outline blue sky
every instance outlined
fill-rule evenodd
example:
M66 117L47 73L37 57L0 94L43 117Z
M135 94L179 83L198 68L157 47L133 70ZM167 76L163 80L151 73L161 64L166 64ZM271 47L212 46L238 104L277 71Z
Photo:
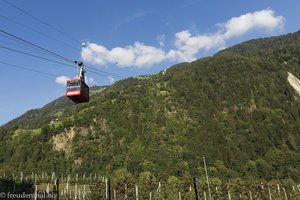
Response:
M38 108L65 94L65 79L75 77L77 72L75 66L65 60L50 55L22 44L14 38L8 38L7 33L11 34L71 60L82 60L88 68L93 67L108 73L100 75L87 71L89 85L108 85L120 78L131 76L153 73L157 72L179 62L190 61L206 56L212 55L219 50L250 39L279 35L300 30L300 2L296 0L256 0L248 1L226 0L159 0L144 1L138 0L113 0L109 1L99 0L64 0L25 0L0 0L0 47L0 67L2 74L0 81L2 88L0 103L0 125L5 123L30 109ZM29 53L33 55L49 59L45 60L11 51L7 48ZM6 2L9 2L27 12L27 15ZM51 62L48 60L54 60L60 63ZM44 24L35 19L43 20Z

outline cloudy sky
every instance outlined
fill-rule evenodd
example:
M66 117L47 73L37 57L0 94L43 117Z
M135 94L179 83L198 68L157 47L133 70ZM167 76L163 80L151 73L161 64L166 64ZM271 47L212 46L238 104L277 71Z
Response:
M0 64L2 75L0 82L3 88L0 100L0 125L31 109L40 107L60 96L65 95L65 81L76 76L77 70L72 61L79 60L83 61L87 67L87 81L90 86L97 85L108 85L118 80L131 76L154 73L180 62L190 62L201 57L210 56L222 49L250 39L274 36L296 31L300 29L300 14L298 10L300 3L296 0L280 0L276 1L266 0L241 1L233 0L165 0L161 1L115 0L108 1L100 0L83 1L79 0L47 0L43 1L33 0L0 0Z

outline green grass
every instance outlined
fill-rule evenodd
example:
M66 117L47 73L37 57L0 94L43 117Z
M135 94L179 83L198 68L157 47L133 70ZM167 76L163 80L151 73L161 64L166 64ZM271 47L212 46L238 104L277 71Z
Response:
M41 132L41 128L37 128L39 129L17 129L12 136L12 139L16 139L15 138L20 136L21 134L24 135L24 134L31 135L35 136L40 134Z

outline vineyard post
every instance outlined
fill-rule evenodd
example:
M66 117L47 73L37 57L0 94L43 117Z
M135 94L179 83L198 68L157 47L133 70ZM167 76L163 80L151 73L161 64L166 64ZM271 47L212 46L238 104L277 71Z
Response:
M83 198L83 200L85 200L86 192L86 185L84 185Z
M68 194L69 186L70 177L69 173L67 179L66 191Z
M21 172L20 181L23 182L23 172Z
M75 184L74 194L75 193L74 195L76 196L74 196L75 200L77 199L77 181Z
M249 190L249 194L250 200L252 200L252 195L251 190Z
M231 197L229 187L228 190L228 200L231 200Z
M205 158L203 155L203 159L205 171L206 179L208 187L209 196L209 200L211 200L211 194L209 180L207 170Z
M109 177L108 180L108 199L111 200L111 185Z
M46 187L46 193L49 194L50 190L49 182Z
M63 173L61 173L61 181L63 184L63 180L64 176Z
M127 199L127 183L125 183L125 187L124 190L125 188L124 194L125 192L125 199Z
M53 171L52 173L51 182L55 181L54 180L55 173Z
M295 188L294 184L292 187L294 193L296 191Z
M138 187L139 186L135 185L136 195L136 200L138 200Z
M105 190L106 194L105 192L106 196L105 194L105 199L108 199L108 180L106 177L105 182Z
M285 198L285 200L289 200L288 199L285 187L283 187L284 194Z
M193 178L194 186L195 194L196 200L198 200L197 186L196 183L196 178Z
M273 200L272 199L270 188L268 188L269 200Z
M57 192L56 190L57 193L56 200L59 200L59 178L57 178L56 181L56 186Z
M38 199L37 198L37 185L35 183L35 194L34 192L35 196L34 194L34 200Z

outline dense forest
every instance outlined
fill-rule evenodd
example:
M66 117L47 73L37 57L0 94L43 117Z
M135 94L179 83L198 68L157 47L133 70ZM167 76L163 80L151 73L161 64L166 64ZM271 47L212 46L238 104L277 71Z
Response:
M167 181L171 178L182 181L195 177L204 178L203 158L205 156L211 180L226 180L240 178L247 180L286 180L300 182L300 100L299 95L287 80L288 71L300 79L300 30L298 32L282 36L248 41L223 50L213 56L200 59L190 63L182 63L168 68L166 72L136 77L131 77L106 87L96 87L91 90L91 99L90 103L75 105L68 98L62 97L39 109L31 110L0 128L0 173L19 172L29 173L33 172L64 173L99 173L112 177L125 176L127 180L134 179L139 180L154 179Z

